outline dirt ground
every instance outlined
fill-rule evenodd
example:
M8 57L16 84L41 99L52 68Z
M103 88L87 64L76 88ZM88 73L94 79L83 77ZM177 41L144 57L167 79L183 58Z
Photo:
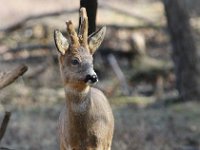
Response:
M58 28L61 30L65 30L64 21L71 19L77 24L78 22L78 13L67 14L65 13L58 16L50 16L29 20L20 28L8 33L4 33L0 32L0 71L4 71L14 67L21 63L25 63L29 68L28 72L11 85L0 91L0 120L2 120L5 111L11 111L12 115L5 135L0 144L1 147L6 147L16 150L54 150L59 149L58 143L57 122L59 114L64 104L64 92L59 74L58 63L56 57L56 52L53 46L53 29ZM97 67L99 72L100 80L97 87L103 90L109 99L114 113L115 123L115 129L112 150L200 150L200 103L196 102L191 102L169 105L163 105L155 107L147 104L157 103L156 99L153 95L149 96L140 94L127 96L122 95L117 79L113 72L106 62L98 62ZM161 29L165 23L163 7L161 2L156 0L114 1L99 0L100 7L98 13L97 24L116 25L122 25L126 27L132 25L136 27L146 26L148 27L136 30L143 34L146 40L148 55L157 59L170 60L171 48L169 44L169 38L165 30ZM2 0L4 5L0 5L0 20L3 20L0 25L0 31L20 21L29 16L34 16L43 13L47 13L65 10L77 9L79 6L79 1L67 0L47 0L40 1L38 0L18 0L14 2L11 0ZM123 45L122 48L127 48L127 41L121 43L127 36L137 31L134 30L125 30L116 31L108 28L108 32L106 36L106 41L110 41L111 45L120 42L115 46ZM4 52L25 45L34 45L35 43L42 45L50 45L50 48L40 48L36 50L28 52L25 50L19 53ZM151 84L143 81L139 83L134 82L130 84L132 90L153 88ZM122 71L129 71L132 69L127 67L127 62L120 58L120 65L126 69ZM120 34L120 40L113 37L113 30L116 36ZM156 28L150 28L148 26L153 24ZM112 87L117 87L114 92ZM109 42L105 42L104 45L109 44ZM45 68L39 71L44 65ZM116 11L120 8L121 12ZM38 71L38 74L33 73Z

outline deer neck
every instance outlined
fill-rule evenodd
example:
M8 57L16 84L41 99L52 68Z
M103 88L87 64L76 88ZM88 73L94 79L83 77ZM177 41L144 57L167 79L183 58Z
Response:
M88 117L89 111L91 107L90 92L90 88L89 86L84 89L85 90L79 91L77 91L68 87L65 87L66 100L66 104L67 110L66 108L67 113L66 115L66 119L68 123L68 132L70 136L70 141L72 145L77 145L81 144L78 142L81 141L84 143L83 141L87 138L88 130Z
M65 88L66 102L67 106L66 106L68 111L71 112L68 114L76 114L83 113L87 112L89 108L91 103L90 98L90 88L91 87L87 86L80 91L70 87L71 86L66 85Z

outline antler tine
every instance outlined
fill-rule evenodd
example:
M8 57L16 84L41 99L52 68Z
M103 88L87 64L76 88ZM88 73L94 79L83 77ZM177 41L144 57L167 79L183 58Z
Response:
M79 32L79 36L81 40L81 43L85 46L87 46L88 36L88 19L87 15L86 10L85 8L81 8L80 11L80 25Z
M79 39L76 32L72 22L71 21L67 21L66 23L67 27L67 29L69 36L70 36L72 45L79 45Z

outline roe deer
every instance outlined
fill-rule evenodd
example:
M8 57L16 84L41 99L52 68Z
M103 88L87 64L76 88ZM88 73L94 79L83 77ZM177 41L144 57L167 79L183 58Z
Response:
M97 76L93 68L93 58L92 56L101 43L104 37L106 29L105 27L102 28L88 37L88 20L85 8L80 8L80 25L78 34L76 33L73 25L71 21L66 22L67 28L67 35L65 38L59 30L55 30L54 35L55 43L57 48L59 52L59 60L61 75L63 79L66 98L66 105L60 114L59 123L60 150L110 150L113 134L114 124L114 120L111 108L106 98L103 93L99 90L89 86L92 84L96 83L98 80Z

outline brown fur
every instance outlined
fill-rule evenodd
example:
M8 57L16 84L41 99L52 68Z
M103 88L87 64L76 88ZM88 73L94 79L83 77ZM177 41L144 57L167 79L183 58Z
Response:
M55 41L57 48L60 53L59 59L60 67L61 74L63 79L66 97L66 104L62 111L60 115L59 124L60 150L110 150L112 141L114 126L114 120L111 108L106 98L103 93L99 90L95 88L90 87L86 81L84 80L88 73L94 73L93 68L93 60L92 55L98 47L103 39L105 33L105 29L100 30L95 33L89 39L90 47L88 44L88 38L87 34L88 26L88 22L86 12L83 7L80 12L81 18L81 24L78 36L75 30L71 21L67 22L67 29L68 37L66 38L58 31L55 32ZM75 65L72 63L74 59L78 61L79 65Z
M74 150L109 150L111 146L111 144L113 133L113 129L114 125L113 123L114 119L113 118L111 109L105 97L99 90L92 88L91 88L89 92L86 94L86 98L88 98L88 104L86 107L87 110L82 112L74 112L72 107L69 107L73 104L71 103L76 103L77 105L82 102L74 100L74 97L79 98L83 98L82 95L76 96L68 94L67 98L68 96L67 104L60 116L60 122L59 120L60 126L60 144L61 150L70 150L69 147Z

